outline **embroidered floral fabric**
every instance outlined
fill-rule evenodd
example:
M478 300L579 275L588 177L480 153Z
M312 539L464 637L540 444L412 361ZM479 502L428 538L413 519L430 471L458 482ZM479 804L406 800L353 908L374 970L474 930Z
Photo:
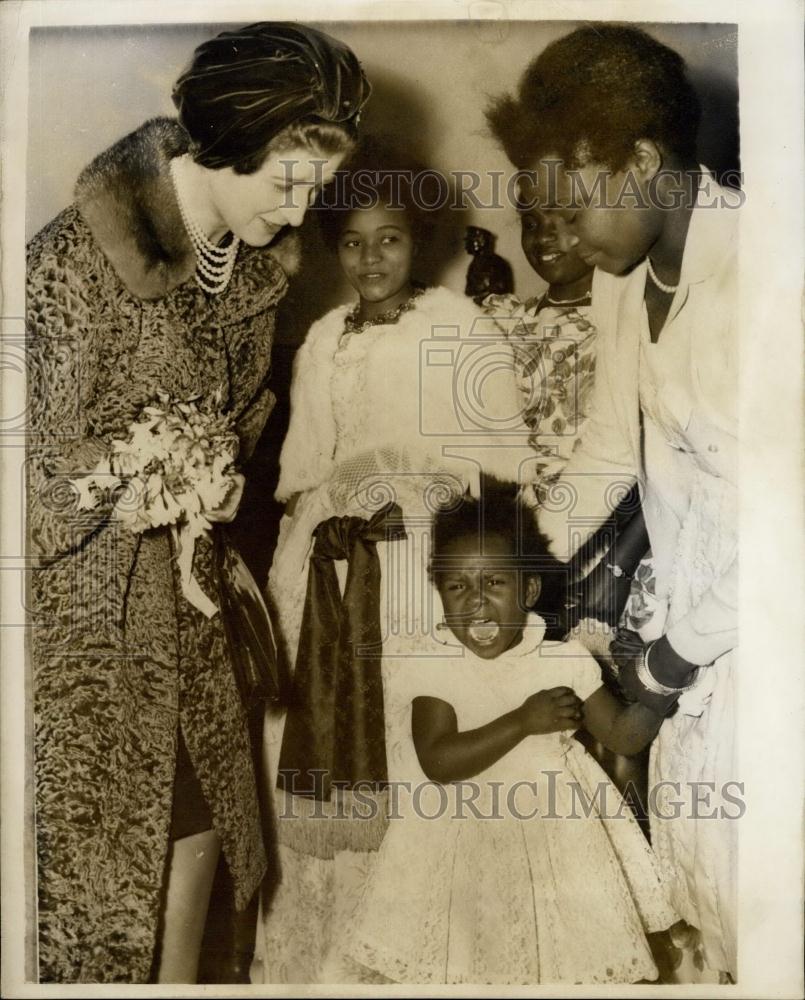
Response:
M591 306L540 306L540 297L523 302L515 295L493 295L484 300L484 310L496 319L513 347L518 384L523 398L523 417L531 431L529 442L538 455L537 478L522 494L531 507L539 505L551 485L557 481L583 431L590 408L595 374L597 331L591 320ZM655 609L655 578L650 555L640 563L635 573L628 600L621 619L621 626L638 631L651 620Z
M541 490L556 479L569 458L576 440L580 437L589 408L595 369L596 328L589 319L590 307L547 306L538 310L539 300L521 301L514 296L488 296L484 303L485 310L499 322L514 350L517 379L523 399L523 416L531 431L529 442L541 459L537 466L537 478L533 485L535 503L539 501Z

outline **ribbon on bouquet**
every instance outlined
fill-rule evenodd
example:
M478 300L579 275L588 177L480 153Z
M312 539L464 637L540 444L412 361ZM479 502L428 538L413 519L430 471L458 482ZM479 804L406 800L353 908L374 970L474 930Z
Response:
M185 523L178 530L176 525L171 525L171 534L176 551L176 560L180 573L180 583L183 594L187 600L191 604L208 618L214 617L219 610L217 606L203 591L192 571L196 539L200 532L189 523Z

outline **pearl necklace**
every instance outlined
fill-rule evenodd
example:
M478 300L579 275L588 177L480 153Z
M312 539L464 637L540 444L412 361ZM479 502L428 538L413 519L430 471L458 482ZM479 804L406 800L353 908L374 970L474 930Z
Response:
M196 263L195 278L200 287L206 292L212 295L221 294L226 288L232 275L241 239L233 234L230 244L223 248L212 243L206 235L188 213L181 194L178 172L178 161L184 157L171 159L170 166L172 179L182 220L196 255Z
M647 255L648 273L652 281L659 290L667 294L674 294L680 285L671 285L663 283L657 276L652 265L651 259Z

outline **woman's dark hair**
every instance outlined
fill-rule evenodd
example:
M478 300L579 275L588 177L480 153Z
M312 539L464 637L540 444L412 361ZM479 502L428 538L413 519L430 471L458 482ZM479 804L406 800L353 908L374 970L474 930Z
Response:
M485 114L492 133L517 169L528 169L545 156L556 156L572 169L593 161L620 171L634 152L635 141L648 138L683 165L696 162L696 139L701 112L699 99L688 78L682 57L638 28L596 23L579 29L547 46L524 72L515 95L503 95L492 103Z
M345 129L343 125L314 120L297 122L287 127L271 139L268 144L250 156L244 156L232 164L234 172L243 175L254 173L259 170L270 155L297 149L305 149L314 157L319 156L324 158L350 153L354 148L356 140L351 132Z
M519 499L516 485L484 477L481 499L465 496L437 510L432 518L431 553L428 571L431 580L436 584L438 576L450 566L451 560L447 551L457 540L471 538L477 542L479 555L484 552L486 538L494 536L504 539L511 547L511 569L516 569L520 575L522 594L525 590L525 581L531 576L539 576L541 583L541 591L533 609L544 619L548 627L547 638L561 638L566 634L565 608L568 586L568 567L550 554L546 538L538 529L533 513Z
M283 151L298 145L325 156L348 151L354 143L359 115L372 90L355 55L345 44L313 28L285 22L263 22L221 34L197 47L190 64L174 85L172 95L181 123L190 138L190 152L196 162L210 169L232 168L239 173L255 173L271 152Z
M415 244L423 245L436 223L436 212L422 206L433 203L427 191L427 182L434 179L432 171L426 171L422 164L399 153L384 140L376 137L363 137L344 168L336 172L333 182L322 195L316 211L325 244L332 250L336 249L341 234L351 213L357 210L366 210L380 205L404 211Z

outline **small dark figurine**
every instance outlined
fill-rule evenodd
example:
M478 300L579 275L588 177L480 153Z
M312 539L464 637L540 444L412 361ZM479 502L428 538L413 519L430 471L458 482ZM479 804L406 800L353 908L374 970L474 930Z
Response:
M468 268L465 293L480 305L485 297L490 294L505 294L513 292L513 280L511 268L507 261L494 252L495 237L490 231L480 227L467 226L465 240L466 251L474 257Z

